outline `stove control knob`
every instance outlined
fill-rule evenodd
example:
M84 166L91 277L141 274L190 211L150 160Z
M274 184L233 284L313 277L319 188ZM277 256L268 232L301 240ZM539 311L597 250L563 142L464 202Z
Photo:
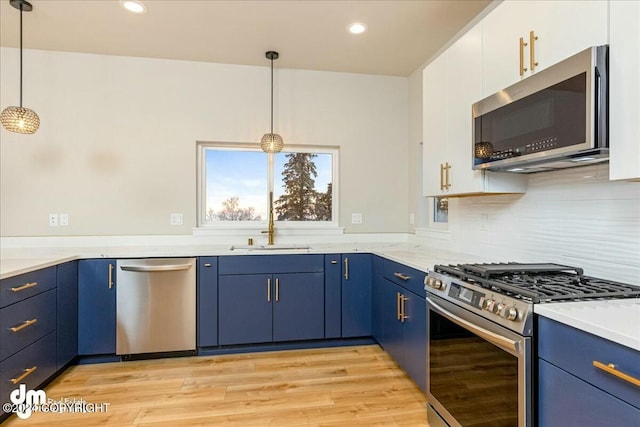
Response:
M440 280L436 280L435 285L436 289L443 290L445 289L446 285L446 283Z
M517 319L519 314L517 308L515 307L511 307L507 309L505 309L504 313L504 317L508 320L512 321Z
M483 303L483 309L487 311L493 311L495 304L495 300L491 299L485 299Z
M497 303L499 304L494 305L492 312L495 314L500 315L503 311L505 307L505 304L501 303Z

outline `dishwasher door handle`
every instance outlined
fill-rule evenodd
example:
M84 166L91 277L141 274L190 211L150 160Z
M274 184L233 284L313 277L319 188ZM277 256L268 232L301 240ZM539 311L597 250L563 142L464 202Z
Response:
M175 271L188 270L193 266L190 264L169 264L165 265L120 265L121 270L125 271L140 272L164 272Z

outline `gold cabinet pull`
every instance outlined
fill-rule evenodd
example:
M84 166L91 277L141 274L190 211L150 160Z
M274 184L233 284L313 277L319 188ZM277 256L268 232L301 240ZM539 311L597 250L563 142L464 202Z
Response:
M530 31L529 38L530 63L530 67L531 71L534 71L536 66L538 66L538 62L535 61L535 43L534 43L538 38L539 37L535 36L534 31Z
M270 302L271 300L271 290L270 292L271 284L271 280L269 277L267 280L267 301Z
M407 297L405 297L402 293L401 296L401 308L400 319L403 324L407 318L407 317L405 314L405 302L407 301Z
M27 327L36 323L37 323L37 318L35 318L33 319L24 321L21 325L15 327L11 327L10 330L15 333Z
M519 75L523 77L524 74L528 69L524 67L524 49L527 45L527 43L525 42L523 37L520 37L519 46Z
M405 281L409 280L410 278L409 276L403 275L404 274L398 272L394 272L394 276L399 278Z
M108 283L109 289L112 289L113 285L113 272L114 266L110 262L109 266L108 275Z
M13 287L9 289L14 292L18 292L34 287L38 285L38 282L30 282L18 287Z
M447 191L451 186L450 181L450 173L451 165L447 162L445 165L444 170L445 168L445 184L444 186Z
M605 364L601 362L597 361L593 361L593 366L606 372L614 376L632 384L640 388L640 379L634 377L628 374L619 371L613 363Z
M32 367L24 370L22 374L16 378L13 378L9 381L14 385L20 382L25 378L34 372L37 368L37 365Z
M275 301L278 302L279 300L279 278L276 278L275 281Z
M344 276L345 280L349 280L349 266L348 257L345 257L344 261L345 267L345 271Z
M397 320L400 320L401 318L401 303L400 301L401 295L398 291L397 293Z
M440 188L442 192L445 188L444 183L444 165L442 164L440 164Z

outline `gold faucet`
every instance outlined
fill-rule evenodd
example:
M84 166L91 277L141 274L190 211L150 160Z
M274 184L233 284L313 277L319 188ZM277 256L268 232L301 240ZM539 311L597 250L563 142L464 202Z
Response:
M274 216L273 195L273 191L270 191L269 196L269 210L268 227L268 231L262 231L263 234L268 232L268 245L274 245L274 239L275 229Z

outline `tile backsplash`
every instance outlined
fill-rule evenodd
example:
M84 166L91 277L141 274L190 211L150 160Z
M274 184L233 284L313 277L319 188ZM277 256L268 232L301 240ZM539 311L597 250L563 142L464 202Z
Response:
M520 195L508 195L461 198L452 198L449 202L449 233L434 233L453 251L466 253L497 261L544 262L554 262L584 268L586 274L640 285L640 183L608 181L608 164L604 164L529 175L527 193Z

